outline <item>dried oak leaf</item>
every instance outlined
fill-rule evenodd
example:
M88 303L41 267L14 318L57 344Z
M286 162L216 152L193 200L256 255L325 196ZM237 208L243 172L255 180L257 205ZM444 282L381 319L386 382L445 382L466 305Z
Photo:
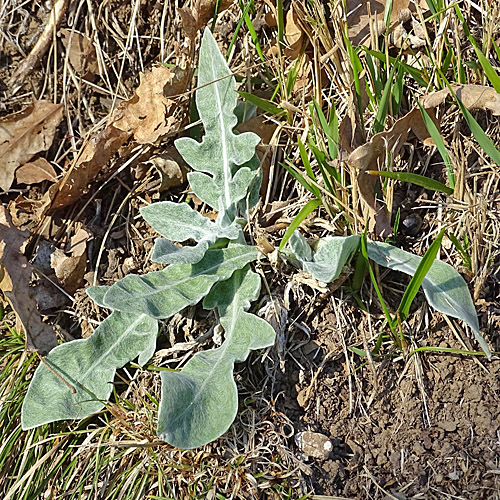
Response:
M131 133L139 144L150 144L156 142L159 137L171 131L175 121L172 111L175 102L167 97L164 91L165 87L173 87L175 74L170 68L159 66L146 73L140 75L140 83L132 98L121 104L117 111L118 117L114 119L113 126L121 131Z
M56 180L57 174L51 164L44 158L38 158L33 161L25 164L18 168L16 172L16 179L18 183L30 185L39 183L48 180L53 182Z
M91 81L95 75L99 74L99 69L96 50L91 39L77 32L76 32L63 28L60 30L61 40L68 54L69 60L76 73L83 78Z
M375 224L375 231L378 236L386 238L392 231L389 219L386 213L376 201L375 192L376 177L367 174L368 170L379 170L379 165L385 161L386 152L390 151L392 156L396 157L411 131L417 138L426 145L435 145L423 120L420 110L417 106L403 117L395 122L392 128L374 135L368 142L358 147L349 155L348 164L359 170L358 183L360 194L367 206ZM490 87L475 85L451 85L454 92L467 109L472 110L482 109L491 111L495 115L500 115L500 94ZM439 130L439 122L436 117L436 107L442 104L451 93L447 88L420 98L419 102L433 120Z
M121 103L106 128L85 142L78 156L64 176L58 183L51 187L44 197L45 208L52 211L69 205L81 197L87 190L87 186L110 160L124 143L131 138L142 144L155 142L160 136L178 129L181 121L173 119L173 114L176 108L175 101L168 98L183 93L189 83L190 71L178 68L174 70L161 66L141 76L141 81L132 98Z
M178 14L181 19L183 28L189 39L194 40L198 31L207 25L208 21L213 18L218 1L219 0L194 0L192 8L185 6L178 9ZM232 4L232 0L221 0L218 6L218 12L219 14L228 8Z
M26 333L26 341L28 349L39 352L44 355L57 345L57 338L52 328L41 321L35 298L34 288L30 286L30 282L33 268L26 258L23 251L30 233L20 231L12 225L10 216L5 207L0 207L0 287L19 319Z
M62 119L63 113L63 105L39 99L20 112L8 115L0 120L0 157L3 163L3 167L0 171L0 187L5 191L9 190L14 180L16 169L27 162L38 153L47 150L52 143L56 129Z

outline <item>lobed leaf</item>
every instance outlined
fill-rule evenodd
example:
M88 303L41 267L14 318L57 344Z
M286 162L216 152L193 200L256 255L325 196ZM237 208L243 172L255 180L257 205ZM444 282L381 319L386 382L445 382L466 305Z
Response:
M257 251L252 247L244 245L234 245L225 249L207 251L205 255L201 261L193 265L187 264L172 265L163 270L149 273L143 276L129 275L111 286L104 297L103 302L106 307L117 310L147 314L153 318L162 319L167 318L188 306L198 303L210 290L217 281L228 279L234 272L257 258Z
M162 381L162 394L158 419L158 436L174 446L184 449L196 448L214 440L227 431L236 416L238 405L237 388L233 376L234 363L245 361L251 350L267 347L274 343L275 333L271 325L262 319L247 312L251 302L257 298L260 290L260 277L247 267L235 272L230 279L217 284L205 300L204 307L218 307L221 315L221 324L225 332L225 341L219 348L196 353L180 372L163 371L161 375Z
M248 132L237 135L233 131L238 119L234 113L237 103L236 82L211 33L207 28L204 33L200 51L200 60L198 74L198 89L196 93L196 105L206 133L201 143L189 138L181 138L175 141L176 147L185 160L195 171L187 175L191 186L197 196L212 207L220 211L220 220L224 222L226 213L229 213L229 223L235 217L234 210L238 201L245 197L256 175L256 171L247 167L237 168L251 160L255 154L255 148L260 139L256 134Z
M187 203L177 203L166 201L151 204L142 208L140 212L146 222L150 225L160 234L164 237L172 241L183 242L192 239L198 242L205 240L212 240L212 242L219 238L237 239L239 235L239 227L236 225L225 227L221 227L189 206Z
M491 358L491 352L484 338L480 332L478 319L474 305L465 281L453 267L439 260L435 260L426 275L422 282L422 288L430 305L440 312L462 320L471 328L477 340L488 357ZM404 273L413 276L417 269L422 258L388 244L380 242L367 241L367 250L369 258L381 265Z
M66 383L55 375L44 364L40 364L35 372L22 406L21 423L24 430L54 421L72 419L81 419L102 409L112 390L112 384L116 370L139 355L139 364L145 363L154 352L158 330L157 321L143 314L136 314L113 312L95 331L89 338L76 340L56 346L44 360Z

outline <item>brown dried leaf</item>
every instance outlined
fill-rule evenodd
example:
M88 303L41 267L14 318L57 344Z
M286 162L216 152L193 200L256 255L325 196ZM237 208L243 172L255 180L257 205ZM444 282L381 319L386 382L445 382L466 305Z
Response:
M41 100L35 102L20 112L12 114L0 119L0 157L3 163L3 167L0 171L0 188L8 192L14 179L16 169L27 162L38 153L47 150L52 143L56 129L62 119L63 113L63 104L54 104L48 101Z
M370 31L370 18L369 13L370 11L373 24L376 18L377 22L375 28L377 31L377 35L384 33L386 28L384 22L385 0L346 0L345 11L347 15L348 33L349 38L353 46L364 44L369 45ZM390 22L390 32L400 23L399 19L401 12L409 9L410 5L410 0L393 0Z
M411 131L417 138L426 145L434 145L421 114L419 108L415 107L403 117L395 122L392 128L374 135L369 141L355 149L349 156L348 161L349 165L359 170L358 183L360 193L375 223L375 231L377 236L386 237L392 232L389 219L386 213L376 201L374 190L377 178L367 174L367 170L379 170L379 164L383 163L387 151L391 151L391 156L396 157ZM500 94L490 87L475 85L452 85L453 90L464 106L470 110L482 109L491 111L495 115L500 115ZM439 122L436 117L436 107L442 104L450 94L450 90L447 88L420 98L420 104L424 107L439 129Z
M37 307L34 290L30 285L31 276L33 268L26 258L23 253L29 234L18 230L13 226L10 216L5 207L0 207L0 287L21 322L26 334L26 340L28 349L39 352L44 355L57 345L56 335L50 326L42 322Z
M86 248L88 240L91 238L91 234L81 227L71 239L69 247L66 253L59 250L53 253L50 258L51 265L59 281L67 293L74 294L83 284L83 279L85 274L87 258Z
M196 36L197 32L205 26L214 15L218 0L194 0L192 8L186 7L179 8L178 11L180 17L182 21L182 26L187 36L193 41ZM218 9L219 14L228 8L232 4L232 0L221 0Z
M54 169L48 161L44 158L38 158L31 162L27 163L17 169L16 174L16 179L18 183L30 185L39 183L48 180L54 182L56 179L57 175Z
M69 56L69 60L75 71L78 75L85 79L90 80L99 73L99 69L96 50L91 39L79 33L64 28L60 30L61 36L61 40Z
M44 201L47 207L53 210L72 204L82 196L87 190L88 184L92 181L118 150L129 138L131 134L120 130L116 128L112 125L108 125L105 129L85 143L81 150L76 160L70 167L62 179L57 183L49 188L44 197Z
M61 181L51 187L44 197L45 209L55 210L71 204L81 197L87 190L88 184L92 181L126 141L132 137L139 143L155 142L160 136L177 129L180 125L180 120L173 120L173 114L177 106L176 101L167 98L181 94L185 91L190 79L190 71L176 68L175 73L171 69L161 66L141 76L141 81L132 98L120 104L110 124L103 130L86 142L75 160Z
M23 195L19 195L16 199L9 202L8 209L13 223L15 227L22 231L30 231L35 228L39 221L39 214L43 206L43 202L39 200L26 199Z
M140 144L155 143L160 136L164 135L171 130L175 120L172 114L172 108L174 101L167 98L164 91L168 86L170 96L175 75L168 67L159 66L140 76L140 83L132 98L120 105L117 113L118 117L113 122L113 126L122 131L133 134L135 140Z
M304 32L300 26L297 13L292 4L286 15L285 35L288 45L284 50L285 55L292 59L296 59L301 51L304 39Z

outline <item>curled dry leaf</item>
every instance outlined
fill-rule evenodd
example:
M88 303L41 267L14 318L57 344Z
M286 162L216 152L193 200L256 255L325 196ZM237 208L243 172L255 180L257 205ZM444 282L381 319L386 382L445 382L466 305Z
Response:
M59 281L67 293L74 294L83 284L83 280L86 269L87 255L86 249L87 243L92 235L82 227L73 236L65 252L59 251L52 254L50 258L51 265Z
M426 145L434 144L425 124L419 108L415 107L408 114L396 121L391 129L379 133L373 136L370 141L358 147L349 155L348 164L359 170L358 183L361 196L368 207L375 226L375 232L377 236L386 237L392 232L389 217L377 202L375 196L375 190L376 178L367 174L367 170L379 170L379 164L383 163L388 150L394 158L396 157L411 131L416 137ZM491 111L495 115L500 115L500 94L490 87L475 85L452 85L453 90L467 109L472 110L482 109ZM420 103L439 128L439 123L436 117L435 108L443 103L450 94L450 90L447 88L420 98Z
M18 183L30 185L42 182L46 180L54 182L56 179L57 175L54 169L48 161L44 158L38 158L33 161L25 164L17 169L16 174L16 179Z
M182 26L187 36L193 41L196 36L197 32L201 29L206 26L210 19L212 19L215 13L216 6L218 5L218 13L220 13L228 8L232 4L232 0L223 0L218 3L218 0L194 0L192 8L182 7L178 9L178 12L182 22Z
M69 60L76 73L83 78L87 80L92 80L94 76L99 73L99 69L96 50L91 39L79 33L64 28L60 30L62 42L68 54Z
M354 46L363 44L370 45L370 22L373 24L378 36L385 32L386 28L384 21L385 0L346 0L345 6L345 10L347 17L348 31L348 35L352 45ZM410 0L393 0L390 21L390 26L389 30L391 31L402 21L401 16L405 16L409 10L410 4Z
M292 5L286 15L285 33L285 37L288 44L284 51L286 56L290 57L292 59L296 59L298 56L302 47L304 39L304 32L301 27L298 18L297 12L292 3Z
M31 350L37 350L42 354L46 354L57 345L57 339L54 332L50 326L42 322L37 307L34 290L30 285L33 268L26 258L23 251L30 233L20 231L12 225L9 213L4 207L0 207L0 288L16 313L25 331L27 347Z
M85 192L90 181L94 179L101 170L109 161L123 144L128 140L131 134L128 132L124 132L116 128L112 125L108 125L106 128L86 142L80 151L78 156L64 176L59 182L49 188L44 197L44 207L53 210L72 204L82 196Z
M56 129L62 119L63 113L63 104L55 104L44 100L40 100L33 103L20 112L8 115L0 120L0 157L3 163L3 167L0 171L0 188L6 191L10 189L15 175L16 169L27 162L38 153L47 150L52 143Z

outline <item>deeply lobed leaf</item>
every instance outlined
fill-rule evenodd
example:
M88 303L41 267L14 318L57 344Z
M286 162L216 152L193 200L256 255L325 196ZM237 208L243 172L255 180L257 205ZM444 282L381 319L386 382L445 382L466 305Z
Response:
M185 160L196 172L189 173L188 177L191 187L197 196L213 208L219 211L219 220L225 224L231 223L236 215L235 210L238 202L246 196L252 183L255 179L256 171L246 166L238 168L251 160L255 155L255 148L260 139L256 134L248 132L238 135L233 132L238 120L234 113L237 103L236 82L212 35L207 27L204 33L200 51L200 60L198 74L198 89L196 93L196 104L206 132L201 143L189 138L181 138L174 142L178 150Z
M197 353L183 368L181 372L162 371L162 396L159 411L158 436L174 446L185 449L199 447L217 438L229 428L237 413L237 388L233 376L234 363L244 361L251 350L267 347L274 343L275 333L272 327L264 320L247 312L251 302L257 298L260 290L260 277L248 268L236 271L230 279L217 284L204 303L205 307L218 307L221 315L221 323L225 333L225 341L219 348Z
M216 282L230 277L235 270L243 268L247 264L257 258L257 251L252 247L244 245L235 245L228 248L219 250L209 250L199 263L192 265L184 264L172 265L163 270L149 273L143 276L129 275L111 286L103 298L104 305L114 310L129 311L146 314L157 319L167 318L188 306L198 303L209 291Z

